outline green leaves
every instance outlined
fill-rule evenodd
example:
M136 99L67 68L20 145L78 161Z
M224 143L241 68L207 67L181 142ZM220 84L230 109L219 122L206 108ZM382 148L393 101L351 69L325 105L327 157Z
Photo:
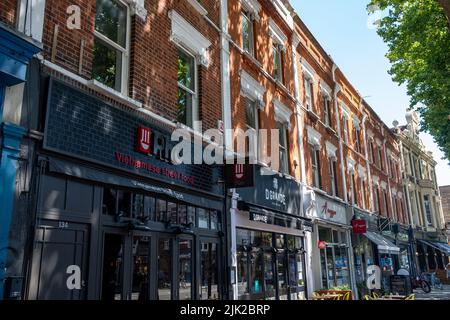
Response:
M397 84L406 84L408 94L411 98L410 107L418 111L423 120L422 129L431 133L446 156L450 160L450 122L449 118L450 112L450 30L445 12L439 1L433 0L372 0L368 7L377 6L382 10L388 10L388 15L381 20L378 33L386 43L389 49L387 56L392 65L389 72Z

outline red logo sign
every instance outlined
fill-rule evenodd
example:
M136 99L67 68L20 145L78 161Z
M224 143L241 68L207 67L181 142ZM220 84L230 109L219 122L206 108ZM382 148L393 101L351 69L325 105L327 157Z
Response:
M363 219L355 219L353 220L352 221L353 233L358 234L363 234L367 232L367 224L365 220Z
M140 126L138 130L138 151L144 154L150 154L151 152L151 139L152 133L150 129L142 126Z
M235 164L233 169L234 177L238 180L242 179L244 176L244 164Z
M329 215L330 218L334 218L336 216L337 212L334 210L329 209L328 206L328 202L325 202L324 206L322 208L322 214L327 215Z
M323 241L319 241L318 244L318 248L321 249L326 249L327 245L327 242Z

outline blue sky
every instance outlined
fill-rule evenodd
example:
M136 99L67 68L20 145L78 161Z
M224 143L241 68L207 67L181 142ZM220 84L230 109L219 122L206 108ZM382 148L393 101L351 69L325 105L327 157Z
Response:
M382 40L376 33L376 29L370 27L370 19L366 9L369 0L290 0L301 18L319 42L356 88L389 127L392 127L393 120L398 120L402 124L406 123L405 115L406 109L409 105L409 98L406 93L406 88L393 82L388 72L390 64L386 57L387 47ZM438 148L430 135L422 133L421 138L429 150L433 152L434 158L438 162L437 171L438 185L450 185L450 168L447 160L442 160L443 154Z

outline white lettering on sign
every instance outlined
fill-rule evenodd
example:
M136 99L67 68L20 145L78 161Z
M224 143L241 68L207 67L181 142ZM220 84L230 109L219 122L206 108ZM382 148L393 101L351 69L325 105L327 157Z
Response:
M267 224L268 222L268 217L263 215L255 214L253 216L253 220L256 221L258 221L263 222Z
M59 221L58 225L60 229L65 229L69 228L69 223L64 221Z
M286 205L286 195L275 191L266 189L265 192L266 201L267 200L274 201L282 203L284 205Z
M67 267L66 273L70 275L67 279L66 284L68 289L71 290L80 290L81 288L81 270L79 266L75 265L71 265Z
M372 265L367 267L367 274L368 276L366 285L369 290L377 289L381 289L381 268L375 265Z

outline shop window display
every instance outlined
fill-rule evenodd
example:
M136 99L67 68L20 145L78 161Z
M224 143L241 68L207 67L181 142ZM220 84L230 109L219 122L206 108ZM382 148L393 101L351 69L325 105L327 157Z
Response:
M320 250L321 271L322 279L322 285L324 289L330 289L336 287L350 286L350 271L348 251L348 247L346 243L346 234L337 230L323 227L319 227L319 241L324 241L326 244L326 248Z
M298 237L241 229L237 229L237 237L238 287L239 299L268 300L281 299L279 300L297 299L303 295L302 293L305 289L304 276L303 272L304 268L304 263L302 247L302 239Z

